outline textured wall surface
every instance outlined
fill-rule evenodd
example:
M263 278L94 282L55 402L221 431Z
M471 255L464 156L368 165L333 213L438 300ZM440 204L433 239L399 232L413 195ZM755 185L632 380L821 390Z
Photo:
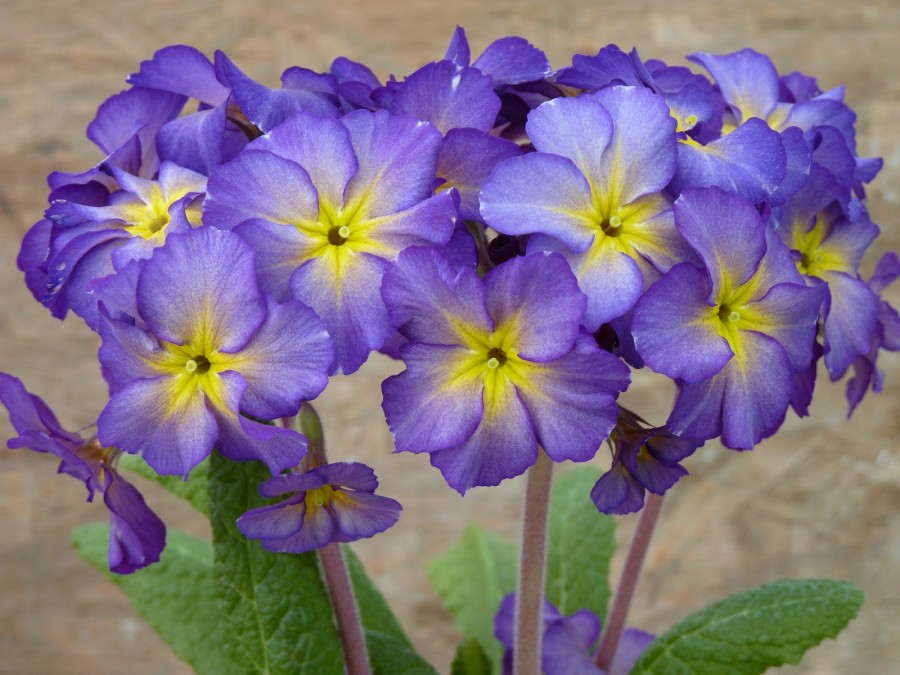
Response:
M846 83L848 102L858 111L859 154L884 156L886 166L870 192L871 211L884 233L864 265L869 270L882 249L900 249L900 5L894 0L835 1L733 0L480 1L430 2L426 0L285 2L279 10L236 0L198 1L0 0L0 370L14 372L53 406L69 429L91 423L105 401L105 388L94 358L99 341L73 318L60 324L31 299L14 264L20 238L46 207L45 175L52 170L81 171L97 162L100 154L83 133L102 99L124 87L124 77L161 46L185 41L208 53L222 48L250 75L271 85L289 64L324 70L338 54L368 63L380 77L402 75L442 55L455 24L466 27L475 53L501 35L520 34L545 50L556 68L568 65L572 52L591 53L610 41L677 64L691 51L727 52L749 45L770 54L781 72L801 70L817 76L824 89ZM789 418L781 433L751 453L737 454L709 444L686 463L691 473L670 495L629 622L654 632L725 594L785 576L847 578L867 591L867 604L844 635L813 650L803 665L783 672L826 673L892 673L900 657L900 359L890 354L882 361L888 376L884 394L869 397L848 423L842 385L821 381L811 419ZM172 673L188 671L130 609L125 598L78 558L68 545L68 532L75 524L106 519L103 506L84 503L83 487L56 474L52 458L0 450L0 673ZM357 547L420 649L446 671L458 636L425 579L422 564L456 538L468 518L516 538L522 479L461 498L446 487L424 457L391 455L391 441L380 411L380 381L398 368L385 358L374 358L352 379L336 378L320 400L333 458L364 460L375 467L386 493L406 506L401 523L386 534ZM650 421L664 422L672 392L642 372L626 397ZM209 528L174 499L148 485L148 500L170 524L202 536ZM623 517L620 533L624 541L634 521ZM0 438L12 434L4 415ZM900 307L900 288L887 294Z

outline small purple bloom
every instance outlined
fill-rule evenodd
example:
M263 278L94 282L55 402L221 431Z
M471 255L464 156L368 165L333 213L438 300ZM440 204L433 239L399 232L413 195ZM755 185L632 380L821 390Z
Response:
M259 493L267 498L292 493L287 499L279 503L250 510L238 519L237 526L247 538L260 539L264 548L276 552L301 553L321 548L332 542L346 543L373 536L388 529L396 523L403 508L396 500L374 494L378 484L374 471L368 466L358 463L335 463L317 467L303 474L291 473L274 477L259 485Z
M526 471L536 460L539 443L553 460L588 461L615 424L615 399L628 385L628 369L621 361L598 348L596 342L580 328L586 301L564 259L556 254L538 254L514 258L490 271L482 281L471 267L455 267L434 249L414 248L403 252L385 274L382 292L394 323L410 342L399 349L407 370L383 382L384 410L398 451L427 452L450 486L462 493L474 486L495 484Z
M585 608L567 616L562 615L554 605L545 599L544 603L541 654L543 672L548 674L607 675L627 675L637 660L655 638L653 634L632 628L626 628L621 637L609 671L605 671L595 664L597 644L601 629L601 622L594 613ZM503 661L504 675L511 675L514 658L514 630L516 599L513 593L504 598L495 617L495 635L506 649Z
M244 415L270 420L295 414L303 401L317 396L327 385L327 369L333 358L333 346L323 323L311 309L296 300L279 305L262 294L256 285L252 251L238 235L206 226L173 236L144 263L127 269L136 276L136 317L123 317L124 306L115 307L119 316L103 315L100 333L104 341L99 354L112 394L97 423L100 441L140 455L159 473L186 475L216 447L226 456L239 461L259 458L275 473L296 464L305 454L306 440L296 432L260 423ZM104 291L115 297L117 289L108 287Z
M900 351L900 315L895 308L879 297L879 308L878 317L871 341L871 347L868 353L860 356L853 362L854 376L847 382L847 397L849 404L848 418L862 399L870 386L876 393L882 391L884 374L877 366L878 353L882 349L889 351ZM900 276L900 261L896 253L888 252L881 257L869 282L869 286L873 292L879 293Z
M8 410L11 423L20 435L8 441L8 446L14 449L26 447L41 453L51 454L60 459L59 473L69 474L83 481L88 491L88 500L92 502L95 492L101 492L110 514L109 567L111 571L120 574L128 574L158 561L165 544L166 526L147 506L141 494L117 472L115 467L120 451L115 448L101 446L95 438L86 440L79 435L65 430L60 426L54 414L40 398L28 392L20 380L5 373L0 373L0 401Z
M644 505L645 490L662 495L680 479L688 473L679 463L695 451L699 443L676 437L664 427L648 428L638 416L620 407L619 420L610 437L615 447L615 453L612 466L597 482L591 492L591 498L601 513L622 515L639 511Z

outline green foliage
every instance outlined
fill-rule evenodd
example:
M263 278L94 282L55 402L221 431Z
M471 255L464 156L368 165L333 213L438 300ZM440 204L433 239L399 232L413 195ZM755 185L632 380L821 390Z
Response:
M209 457L198 465L191 471L188 482L179 476L162 476L149 466L140 456L123 453L119 458L118 467L131 471L146 479L160 484L171 493L188 501L197 511L209 517L210 513L207 486Z
M316 554L312 552L300 555L276 554L265 551L258 542L246 539L235 526L236 519L249 509L269 503L258 495L257 486L271 475L262 464L232 462L214 452L209 472L209 489L215 553L214 571L223 602L223 640L229 672L245 675L255 673L296 673L302 666L303 672L340 675L344 672L344 661L328 595L321 577Z
M652 643L633 668L632 675L657 674L673 675L703 673L753 675L783 664L797 664L805 652L826 638L833 638L855 617L863 601L863 593L848 582L820 579L816 580L782 580L731 596L706 608L678 623Z
M349 546L343 545L342 548L353 585L367 644L373 675L436 675L436 671L416 652L404 631L377 588L367 575L361 563Z
M610 562L616 547L614 521L612 517L599 513L590 498L591 489L601 475L598 469L588 466L578 466L564 473L555 480L552 488L548 540L548 551L546 577L546 591L549 601L556 605L562 614L568 615L580 609L589 609L602 619L605 617L610 596L609 575Z
M451 675L491 675L493 671L490 660L478 642L473 638L466 638L458 647L451 669Z
M494 617L503 598L514 591L516 586L517 551L515 546L503 537L486 531L474 525L470 525L455 546L428 563L426 569L433 587L453 616L456 627L467 638L473 638L478 642L498 672L504 648L494 636Z
M129 575L118 575L109 572L107 556L109 532L108 526L103 524L91 524L76 528L72 533L72 541L79 554L120 588L126 595L134 608L173 650L176 655L189 664L200 674L218 675L226 671L226 662L221 647L219 591L213 573L213 550L209 543L170 529L167 534L167 545L158 563Z

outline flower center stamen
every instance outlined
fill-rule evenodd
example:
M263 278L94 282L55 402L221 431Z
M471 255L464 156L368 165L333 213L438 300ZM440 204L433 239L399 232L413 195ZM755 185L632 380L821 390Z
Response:
M622 220L619 216L614 215L607 218L603 219L600 226L605 235L611 237L617 237L621 235Z
M507 359L505 352L499 348L492 348L488 353L487 367L491 369L495 369L504 364Z
M330 244L337 246L343 245L348 239L351 233L350 228L346 225L342 225L340 226L332 226L328 232L328 240Z
M211 365L209 360L204 355L199 355L187 360L185 363L185 370L190 373L204 374L208 372Z
M719 308L718 314L720 321L735 323L741 319L741 315L738 311L734 310L727 304L722 304Z

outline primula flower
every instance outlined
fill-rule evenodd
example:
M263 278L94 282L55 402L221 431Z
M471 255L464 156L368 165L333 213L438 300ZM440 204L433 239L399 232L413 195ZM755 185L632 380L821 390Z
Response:
M336 360L332 370L350 373L358 369L372 350L379 349L394 332L379 293L384 268L405 246L447 243L453 233L457 214L451 193L432 194L441 136L430 124L380 111L376 113L360 110L336 120L299 113L252 143L236 160L213 171L204 208L204 223L223 229L235 229L256 251L256 268L262 289L282 303L293 296L310 305L323 318L336 344Z
M96 298L90 292L96 281L119 270L132 260L148 258L156 247L163 245L168 234L186 231L200 224L200 198L206 189L206 177L167 161L161 165L157 180L145 179L116 168L109 169L118 188L103 205L89 205L57 199L46 212L49 219L56 222L64 221L72 224L56 228L47 261L48 273L46 296L41 300L61 319L69 308L83 318L89 327L98 331L99 317Z
M274 477L259 485L260 495L271 498L292 492L290 497L279 503L250 510L238 519L237 526L246 537L261 540L264 548L276 552L301 553L321 548L332 542L346 543L373 536L390 528L399 518L403 507L395 500L374 494L378 484L374 471L368 466L358 463L335 463L317 467L303 474L291 473Z
M615 445L615 453L611 467L597 482L591 491L591 499L601 513L622 515L638 511L644 506L645 490L661 496L680 479L689 473L678 463L694 452L699 444L673 435L664 427L648 428L637 415L620 407L618 423L610 435L610 441Z
M878 227L870 221L868 215L857 201L853 205L854 217L847 216L840 203L841 196L849 191L828 171L814 162L808 183L787 206L774 216L778 233L794 254L798 269L812 285L824 283L828 291L824 308L824 362L833 380L841 377L857 357L869 352L879 312L879 300L867 283L858 276L858 268L863 255L878 233Z
M66 431L59 424L56 417L43 400L27 391L19 379L0 372L0 401L8 410L11 423L20 435L8 441L10 449L26 447L38 452L51 454L60 459L59 473L69 474L83 481L88 491L87 501L92 501L95 493L100 492L110 513L109 567L114 573L127 574L158 561L165 544L166 526L147 506L141 494L117 472L115 467L120 451L110 447L103 447L94 439L84 439L78 434Z
M382 292L394 323L410 342L399 349L407 370L383 382L383 407L398 451L427 452L450 486L462 493L474 486L495 484L526 471L536 460L539 443L553 460L589 461L616 422L615 397L628 386L628 369L622 362L597 347L596 342L579 328L587 301L563 258L553 253L514 258L490 271L482 281L472 268L455 268L434 249L415 248L404 251L385 274Z
M679 395L666 426L675 435L699 442L722 435L724 445L746 450L778 428L790 403L795 372L807 371L812 358L818 315L824 288L806 286L785 246L762 220L754 206L745 199L717 188L687 189L675 204L675 218L678 229L706 266L702 271L689 262L676 265L647 291L635 307L633 325L635 347L650 368L680 381Z
M295 415L302 401L317 396L327 384L327 369L333 358L333 349L324 325L311 309L296 300L279 305L259 292L255 279L252 250L236 234L206 227L171 236L139 269L129 268L136 276L136 315L131 318L104 316L100 331L103 341L99 356L113 394L97 421L100 441L140 455L160 474L186 474L215 447L234 460L260 459L275 473L296 464L305 454L306 440L295 432L256 422L244 414L267 420Z
M900 350L900 315L895 308L879 297L879 311L875 329L872 334L871 345L869 352L857 358L853 363L854 375L847 383L847 397L849 404L848 418L860 402L870 386L876 393L882 391L884 374L877 366L877 358L880 350L896 351ZM900 276L900 260L894 252L883 254L868 284L874 293L879 293Z
M563 616L554 605L545 599L544 603L541 653L542 671L548 674L609 675L627 675L637 660L655 638L655 635L633 628L627 628L623 631L609 671L605 671L595 664L597 643L601 629L601 622L594 613L586 609L579 610L568 616ZM495 617L495 635L506 649L503 660L503 675L511 675L514 658L514 634L516 599L513 593L504 598Z
M675 229L669 197L663 192L675 169L676 151L675 124L663 99L648 90L618 86L573 99L553 99L530 113L525 129L538 152L500 162L485 185L481 197L481 212L489 226L507 235L531 234L527 251L554 250L565 256L589 301L583 324L592 333L602 324L628 312L648 284L671 266L691 255Z

